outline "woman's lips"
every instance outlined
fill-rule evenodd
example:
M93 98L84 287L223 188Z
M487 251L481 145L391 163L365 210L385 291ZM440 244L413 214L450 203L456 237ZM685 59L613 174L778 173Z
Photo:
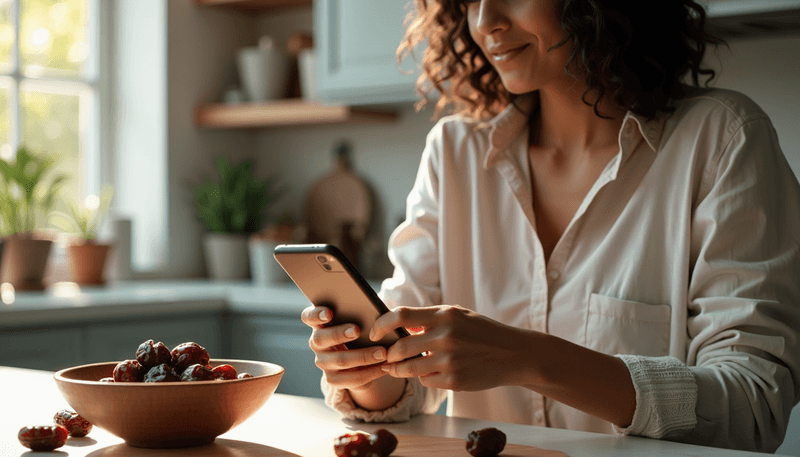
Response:
M513 48L500 51L492 51L490 52L492 60L495 62L504 62L510 60L521 52L529 46L526 44L521 46Z

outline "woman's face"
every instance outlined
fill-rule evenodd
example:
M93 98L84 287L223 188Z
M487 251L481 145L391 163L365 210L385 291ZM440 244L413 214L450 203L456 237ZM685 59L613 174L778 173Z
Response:
M551 51L547 50L562 41L566 34L560 23L559 0L467 0L467 12L469 28L471 36L497 71L504 85L509 92L519 94L534 91L556 83L566 81L565 66L569 56L568 46L561 46Z

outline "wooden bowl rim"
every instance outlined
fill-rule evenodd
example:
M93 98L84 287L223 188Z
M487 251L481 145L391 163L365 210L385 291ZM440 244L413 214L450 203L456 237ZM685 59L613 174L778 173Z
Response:
M55 372L53 376L56 381L67 383L88 385L117 386L152 388L158 387L165 388L174 388L192 386L223 385L228 385L232 383L252 381L282 375L285 371L284 367L270 362L234 359L210 359L210 362L222 362L219 364L240 363L250 363L279 369L274 373L261 375L248 378L225 380L196 381L168 382L105 382L74 379L64 376L65 372L76 370L108 365L114 366L122 361L102 362L82 365L66 368Z

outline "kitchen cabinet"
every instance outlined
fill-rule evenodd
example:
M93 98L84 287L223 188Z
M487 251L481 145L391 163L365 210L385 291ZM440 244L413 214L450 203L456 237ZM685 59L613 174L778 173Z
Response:
M224 358L222 342L221 320L218 313L205 316L186 318L179 316L168 318L162 318L157 321L148 320L123 322L101 323L87 326L84 331L84 357L89 363L129 359L134 358L136 350L140 344L148 339L162 342L170 349L184 342L197 342L204 347L212 358Z
M83 340L80 329L74 328L44 329L28 329L10 330L0 331L0 366L5 366L49 370L56 370L82 364L89 363L82 354L83 348Z
M125 320L105 321L89 321L56 328L25 328L0 330L0 365L36 369L55 370L78 365L134 358L136 349L144 341L151 338L156 341L162 341L170 348L187 341L201 342L213 358L224 358L223 336L220 312L187 318L182 315L161 316L157 319L139 319L134 316ZM135 316L135 309L130 313Z
M317 56L318 89L323 99L357 105L375 103L411 102L419 98L414 88L418 74L412 58L405 59L399 68L396 59L396 51L404 35L404 20L407 14L406 1L345 0L319 0L314 3L314 39Z
M266 316L262 314L235 314L231 317L230 328L232 358L248 360L264 360L283 366L286 371L276 392L290 394L322 398L320 386L321 371L315 366L315 356L308 345L311 329L295 317Z
M200 128L247 129L283 126L295 126L362 122L392 122L398 117L392 109L372 109L354 106L353 97L334 99L322 96L327 100L322 103L299 99L270 100L265 102L229 104L217 103L203 103L194 109L194 124ZM222 7L239 11L255 16L283 8L298 7L307 7L312 4L311 0L195 0L197 5L203 7ZM332 72L329 86L332 94L336 96L341 95L341 79L350 73ZM381 7L366 2L362 2L370 7L370 11L377 13L388 5L380 1ZM394 52L387 47L381 50L386 56ZM352 81L354 93L361 81ZM392 1L389 5L392 12L398 9ZM356 101L360 102L371 99L357 97ZM378 99L370 98L374 101L391 101ZM314 5L315 11L321 5ZM383 17L382 13L374 17ZM354 24L343 24L349 26Z

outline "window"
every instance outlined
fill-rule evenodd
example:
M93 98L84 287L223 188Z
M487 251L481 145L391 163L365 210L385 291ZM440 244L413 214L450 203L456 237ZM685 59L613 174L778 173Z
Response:
M13 157L19 145L24 144L36 153L56 154L60 157L53 172L66 174L69 178L63 188L65 196L82 201L84 196L98 193L101 186L101 144L106 140L102 138L100 125L103 88L100 61L101 0L0 0L0 154L7 158Z

